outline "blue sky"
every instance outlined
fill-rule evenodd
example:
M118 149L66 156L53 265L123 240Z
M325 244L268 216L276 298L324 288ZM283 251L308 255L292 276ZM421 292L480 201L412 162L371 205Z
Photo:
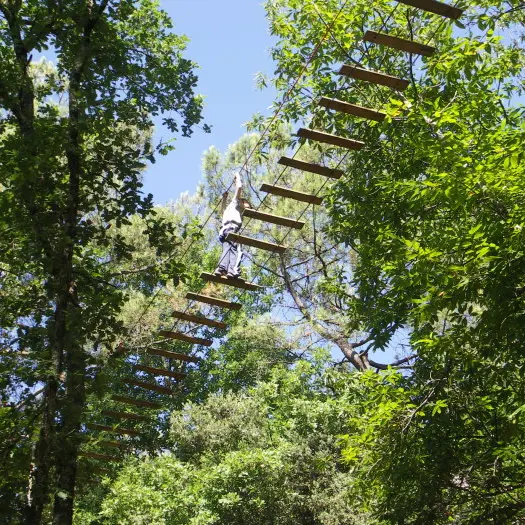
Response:
M161 6L172 17L175 33L187 35L190 40L185 56L200 65L198 92L205 96L205 122L213 126L212 133L206 134L198 128L190 138L178 137L175 150L165 157L159 157L156 163L147 169L144 179L144 192L153 194L155 202L161 204L177 199L181 192L194 192L201 177L201 156L212 144L223 151L244 133L243 125L255 112L268 113L268 107L273 101L274 93L270 88L260 92L255 86L255 74L260 71L271 74L274 66L268 52L273 40L268 32L262 0L161 0ZM167 131L158 130L158 137L168 137Z

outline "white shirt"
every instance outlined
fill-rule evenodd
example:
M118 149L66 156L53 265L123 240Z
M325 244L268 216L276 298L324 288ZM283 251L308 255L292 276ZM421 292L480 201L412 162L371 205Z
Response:
M238 224L238 225L242 224L242 220L241 213L239 207L239 201L235 196L230 203L229 203L224 212L222 220L222 226L224 227L228 222L232 221Z

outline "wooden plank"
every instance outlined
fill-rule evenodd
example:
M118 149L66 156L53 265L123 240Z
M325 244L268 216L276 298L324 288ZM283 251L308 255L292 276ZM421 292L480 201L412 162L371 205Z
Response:
M118 461L118 462L122 461L122 458L115 456L111 456L104 454L97 453L91 452L81 452L83 451L79 452L79 456L84 457L95 459L98 459L104 461Z
M242 235L234 233L229 233L227 236L227 240L231 240L240 244L250 246L261 249L269 251L276 253L284 253L287 248L286 246L273 243L252 238Z
M173 359L178 360L189 362L197 363L201 360L196 357L174 352L156 348L152 347L146 349L147 353L151 355L156 355L165 357L169 359Z
M364 142L339 136L316 130L304 128L300 128L297 133L299 137L320 142L342 147L353 150L358 150L362 148L364 144Z
M124 443L113 441L101 440L103 441L92 442L100 446L112 448L116 448L121 449L126 448L128 445Z
M167 387L162 386L155 383L149 383L137 380L132 379L124 380L124 383L142 388L153 391L163 394L169 395L173 394L172 389Z
M270 214L249 208L245 208L243 212L243 216L266 222L285 226L296 229L303 229L305 222L296 220L289 218Z
M94 467L94 466L89 469L89 471L98 474L109 475L113 472L109 469L107 469L100 467Z
M189 314L185 312L173 311L171 316L178 319L203 325L217 328L222 329L226 329L227 325L223 322L210 319L199 315Z
M163 408L161 404L149 401L132 398L124 396L116 395L111 395L111 399L118 402L135 406L153 409L158 409Z
M395 49L425 56L430 56L435 52L435 48L416 42L369 30L365 33L364 40L389 47Z
M233 287L247 290L252 291L257 291L262 289L262 287L239 278L229 278L225 276L218 276L206 272L202 272L200 277L204 280Z
M155 368L143 365L135 365L133 369L146 372L159 376L169 377L177 379L183 379L187 374L179 372L172 371L164 369Z
M102 415L119 419L127 419L137 421L149 421L150 419L149 417L133 413L116 411L108 410L102 410Z
M305 171L317 174L330 178L334 179L338 179L345 173L341 170L327 167L317 164L307 162L283 156L279 159L278 163L286 166Z
M414 7L448 18L454 19L458 19L462 14L463 10L453 6L434 0L396 0L400 3Z
M116 349L115 349L111 355L111 357L120 357L130 351L129 350L127 347L126 348L122 342L120 342Z
M409 81L407 80L396 77L372 70L362 68L346 64L344 64L339 70L338 74L352 78L388 87L399 91L403 91L409 86Z
M208 296L202 294L198 294L191 292L186 293L186 298L192 300L215 306L221 307L233 310L239 310L242 308L242 304L223 300L214 297Z
M193 344L196 344L206 346L211 346L213 343L213 341L208 339L200 338L183 334L179 332L175 332L164 330L159 331L159 336L167 338L181 341Z
M140 434L140 432L132 429L123 428L119 427L114 427L110 426L91 423L85 424L88 429L94 430L105 431L111 433L120 434L124 434L132 436L136 436Z
M361 106L336 99L325 97L321 97L319 103L321 106L355 116L380 122L386 117L385 113L374 110Z
M305 202L317 205L321 204L324 198L313 195L300 192L286 188L281 186L271 185L264 183L259 190L276 195L288 198L302 202Z

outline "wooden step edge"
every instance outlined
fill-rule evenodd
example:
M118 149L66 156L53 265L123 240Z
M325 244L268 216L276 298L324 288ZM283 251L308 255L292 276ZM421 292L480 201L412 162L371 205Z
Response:
M383 112L382 112L368 108L340 100L326 97L321 97L318 104L328 109L332 109L338 111L358 117L379 122L383 121L387 115Z
M92 423L87 423L86 428L93 430L105 431L106 432L118 434L123 434L133 436L137 436L141 433L136 430L118 427L115 427L104 425Z
M301 229L305 226L305 222L285 217L274 215L249 208L245 208L242 214L246 217L261 221L284 226L296 229Z
M302 138L341 147L352 150L359 150L364 146L364 142L324 132L325 131L316 130L305 128L299 128L296 135Z
M221 329L226 329L227 325L223 322L196 315L178 311L173 311L171 316L178 319L203 325Z
M154 383L149 383L137 380L131 379L125 379L124 383L141 388L152 391L167 395L171 395L174 393L172 389L167 387L162 386Z
M270 185L265 183L260 186L260 191L302 202L305 202L316 205L320 205L323 201L323 197L315 196L317 195L308 194L294 190L289 189L285 187L274 185Z
M405 79L400 78L376 71L363 68L347 64L343 64L338 72L338 74L349 77L354 79L372 83L378 85L384 86L399 91L403 91L407 89L409 85L409 81Z
M276 253L285 253L287 246L275 244L267 241L263 241L235 233L229 233L227 236L227 240L231 240L237 243L269 251Z
M147 353L151 355L156 355L164 357L170 359L178 360L188 362L197 363L201 360L197 357L188 355L152 347L148 347L146 350Z
M429 57L433 55L436 49L427 45L382 33L369 30L365 34L363 40L388 47L398 50Z
M307 162L283 156L278 160L279 164L320 175L324 176L328 178L337 179L341 178L344 173L343 171L339 169L326 167L321 165Z
M247 282L242 279L236 278L229 278L225 276L217 276L211 273L203 272L200 276L203 280L237 288L252 291L257 291L262 289L262 287L253 283Z
M191 292L189 292L185 295L187 299L196 301L211 305L225 308L233 310L239 310L242 308L242 304L224 300L217 298Z
M152 409L162 409L162 404L157 403L149 401L132 398L126 396L116 395L112 395L111 398L114 401L130 405L135 406Z
M125 419L137 421L150 421L151 419L149 417L133 413L116 411L110 410L101 410L101 414L106 416L111 417L118 419Z
M463 12L463 10L454 6L433 0L396 0L400 3L426 11L435 14L448 18L456 20L460 18Z
M165 369L161 369L143 365L135 365L133 370L136 370L150 373L154 375L174 378L180 380L185 378L187 374L173 371Z
M110 461L121 462L122 458L120 457L97 453L91 452L86 452L82 451L77 454L81 457L84 457L94 459L98 459L104 461Z
M102 440L100 441L92 441L89 443L105 447L123 449L128 448L129 445L120 442L114 441Z
M158 332L159 336L184 342L205 346L211 346L214 342L212 340L191 336L178 332L174 332L166 330L162 330Z

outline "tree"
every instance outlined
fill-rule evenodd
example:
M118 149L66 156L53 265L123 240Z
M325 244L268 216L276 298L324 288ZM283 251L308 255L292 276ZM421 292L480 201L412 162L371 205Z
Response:
M243 194L250 202L252 207L271 214L300 220L303 224L300 230L248 218L244 220L242 234L287 246L285 254L280 257L270 255L264 251L247 249L250 269L246 270L272 298L273 309L279 308L279 318L276 322L293 328L306 356L308 346L321 342L331 345L341 353L344 360L349 362L358 370L364 371L371 367L385 369L388 365L377 361L368 354L374 343L360 322L354 307L348 308L349 300L359 301L351 282L357 253L327 235L330 221L322 206L314 206L284 198L262 195L257 191L262 183L274 184L277 179L278 184L310 195L325 194L328 180L318 175L303 173L296 169L284 169L277 161L287 153L291 138L289 131L284 125L265 146L263 155L255 153L262 140L258 134L247 134L222 154L215 149L208 150L203 163L206 176L206 193L211 202L218 202L222 193L230 184L229 173L242 168L245 181ZM327 148L319 149L302 145L297 158L310 163L320 163ZM393 361L390 366L404 365L411 357L404 355L401 359Z
M523 470L518 451L523 447L523 393L518 376L522 366L522 207L518 203L523 190L521 79L524 54L522 39L523 8L509 2L473 2L453 30L451 25L408 7L358 2L340 12L341 2L326 2L321 10L310 4L304 9L294 1L268 2L273 30L280 40L273 55L279 60L276 83L284 91L302 66L300 54L307 55L331 25L331 32L302 80L302 88L284 110L290 118L304 117L317 95L337 96L387 113L384 124L357 123L346 118L312 112L312 126L365 140L366 147L340 165L348 175L333 187L329 201L331 238L354 248L357 254L353 281L359 301L346 299L376 343L385 344L401 325L410 329L410 343L418 355L413 374L405 378L386 375L370 381L369 392L355 414L355 430L348 435L347 457L361 470L361 484L355 488L375 503L376 515L390 523L514 523L523 518L522 491ZM388 94L382 88L356 83L352 92L345 94L330 71L344 61L411 80L404 94ZM436 45L436 55L421 60L359 42L365 27Z
M0 154L0 201L2 228L2 307L3 347L17 357L26 373L10 377L13 391L24 393L28 385L44 385L41 401L41 423L34 450L28 492L27 523L39 523L48 492L51 457L54 461L54 523L71 523L81 416L85 401L87 349L113 345L123 328L117 317L125 299L117 277L106 272L106 262L92 246L113 243L115 259L128 258L132 250L115 231L128 222L129 215L137 213L145 218L148 240L163 254L172 251L173 231L154 213L151 196L141 195L141 172L156 152L167 153L169 146L161 143L155 150L149 138L154 116L163 115L163 122L171 132L189 136L194 125L200 121L202 100L193 93L196 81L193 63L182 57L185 39L169 32L171 22L154 1L77 0L72 2L44 2L11 0L0 3L0 54L5 71L0 82L0 108L2 147ZM37 83L31 63L33 55L51 50L56 57L56 72L47 72ZM55 453L56 442L60 442L60 454Z
M172 414L171 448L157 458L147 457L131 461L115 481L109 483L100 514L88 516L81 523L91 523L93 518L105 523L125 522L178 524L199 523L259 524L276 523L307 523L328 525L369 523L365 514L356 511L355 500L347 491L348 471L337 458L337 433L341 430L338 404L325 389L326 383L337 382L337 374L323 371L325 357L318 356L315 364L300 363L294 371L274 364L267 380L241 392L213 394L203 403L187 403L183 409Z

